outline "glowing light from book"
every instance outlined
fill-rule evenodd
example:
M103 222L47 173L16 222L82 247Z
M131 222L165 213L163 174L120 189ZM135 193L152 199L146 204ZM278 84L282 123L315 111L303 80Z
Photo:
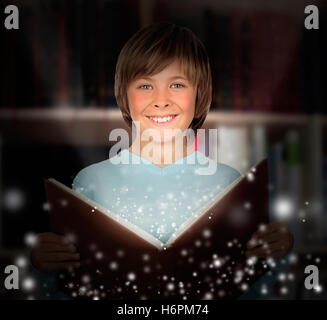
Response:
M282 282L286 280L286 275L284 273L280 273L278 276L278 280Z
M149 266L145 266L143 269L143 272L146 273L150 273L151 270Z
M44 204L43 202L42 209L45 211L49 211L51 207L51 206L49 202L45 202Z
M298 258L296 254L292 253L289 255L289 262L292 264L296 264L298 262Z
M36 244L37 239L35 234L31 232L30 232L26 234L25 233L24 239L24 243L28 246L32 246Z
M284 295L288 293L288 288L284 286L282 288L281 286L280 293Z
M174 290L175 286L173 283L168 283L167 285L167 289L170 291Z
M201 247L202 243L200 240L196 240L195 243L196 248L197 247Z
M204 238L208 238L211 237L211 231L209 229L205 229L202 233L202 234Z
M81 286L79 289L79 294L84 295L86 292L86 287L85 286Z
M16 188L10 188L4 192L3 199L3 203L5 208L10 211L17 211L21 209L24 206L25 202L25 198L24 194L20 189Z
M29 277L25 278L22 282L22 286L24 290L29 291L33 290L35 287L35 280L33 278Z
M118 250L117 253L118 258L119 257L123 257L125 253L124 252L123 250Z
M245 283L244 282L241 286L241 288L244 292L245 291L248 289L248 285Z
M218 293L219 298L220 297L224 297L225 295L225 291L223 290L219 290Z
M207 294L206 292L203 298L205 300L212 300L213 298L213 296L211 292L207 292Z
M99 251L99 252L96 253L95 256L97 260L101 260L103 257L103 253Z
M66 207L68 205L68 201L65 199L61 199L60 203L62 207Z
M253 256L253 257L248 258L246 262L247 262L248 265L254 265L257 261L257 257Z
M113 261L109 264L109 268L112 270L117 270L118 268L118 263L114 261Z
M294 210L292 201L289 198L285 197L280 197L278 198L277 198L274 204L274 212L277 217L283 220L285 220L289 219L292 215Z
M266 285L262 285L261 290L261 294L266 295L268 293L267 286Z
M248 173L247 174L247 179L249 182L253 182L255 178L254 174L250 172Z
M321 293L323 289L321 285L318 285L314 287L315 292L320 293Z
M167 198L171 200L172 199L174 198L174 194L172 193L168 193L167 196Z
M69 243L75 243L77 239L75 234L71 233L67 233L65 236L66 241Z
M216 259L213 261L213 265L217 268L221 266L222 264L221 260L220 259Z
M133 281L136 279L136 274L132 272L128 273L127 276L128 280Z
M245 202L244 204L244 208L248 210L249 209L251 208L251 203L249 202Z
M18 267L22 268L26 267L27 263L27 261L25 257L21 256L20 256L16 258L15 263Z
M91 280L89 275L83 275L81 280L82 280L83 283L89 283L90 281Z
M276 267L276 264L274 259L272 258L268 258L267 261L268 265L273 268Z
M150 259L150 255L148 254L143 254L142 259L145 261L149 261Z

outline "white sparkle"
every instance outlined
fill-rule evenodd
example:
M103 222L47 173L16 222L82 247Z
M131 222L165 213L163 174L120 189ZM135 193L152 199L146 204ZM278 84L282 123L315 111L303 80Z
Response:
M4 192L3 197L3 203L7 210L14 211L20 210L23 206L25 202L25 197L23 193L20 189L16 188L11 188Z
M29 277L27 278L25 278L22 283L23 289L27 290L25 291L30 291L34 289L35 287L35 282L33 278Z
M114 261L113 261L109 264L109 268L112 270L117 270L118 268L118 263Z
M137 278L136 277L135 273L131 272L127 274L127 278L131 281L133 281Z
M294 209L293 203L289 198L285 197L281 197L277 198L274 204L274 212L277 217L281 219L289 219L293 213Z
M19 267L23 268L26 267L27 263L27 261L25 257L21 256L19 257L17 257L15 264Z
M29 246L34 246L32 245L36 244L37 239L35 234L31 232L30 232L26 234L25 233L24 240L25 244Z

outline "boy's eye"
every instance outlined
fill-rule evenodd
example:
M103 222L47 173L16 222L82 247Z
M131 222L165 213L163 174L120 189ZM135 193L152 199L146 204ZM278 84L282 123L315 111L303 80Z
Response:
M176 83L171 85L176 87L174 88L179 88L184 87L184 85L179 83ZM151 88L151 85L145 84L143 86L142 84L139 88L149 89L150 86Z
M173 84L172 86L181 86L176 88L184 87L184 85L179 83L175 83L177 84Z
M151 86L149 85L141 85L140 88L149 87Z

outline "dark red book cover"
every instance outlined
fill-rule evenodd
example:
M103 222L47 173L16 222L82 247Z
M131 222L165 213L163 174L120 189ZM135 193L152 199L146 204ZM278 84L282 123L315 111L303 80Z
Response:
M172 242L165 244L151 243L125 225L108 216L105 209L91 201L84 201L66 187L64 188L50 180L45 179L46 194L50 207L50 224L53 232L68 235L77 247L81 255L81 268L59 272L59 282L61 290L77 299L91 299L95 297L102 299L179 299L202 299L209 296L213 299L232 299L237 297L253 284L268 268L264 260L250 261L244 256L245 246L251 236L258 228L260 224L268 222L268 170L267 159L260 162L252 171L235 181L233 187L218 200L203 208L198 219L194 222Z

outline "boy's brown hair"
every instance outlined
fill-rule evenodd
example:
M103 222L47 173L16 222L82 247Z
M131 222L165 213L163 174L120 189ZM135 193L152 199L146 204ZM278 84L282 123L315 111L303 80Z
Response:
M197 86L197 92L194 118L190 126L193 130L201 127L209 111L212 98L212 86L211 71L208 57L204 46L195 34L187 28L178 26L169 22L164 22L151 25L140 30L131 37L126 43L120 52L116 66L115 81L115 96L123 117L128 126L132 127L132 121L128 104L127 89L130 83L139 76L150 76L159 73L173 61L176 57L180 62L182 71L193 85Z

